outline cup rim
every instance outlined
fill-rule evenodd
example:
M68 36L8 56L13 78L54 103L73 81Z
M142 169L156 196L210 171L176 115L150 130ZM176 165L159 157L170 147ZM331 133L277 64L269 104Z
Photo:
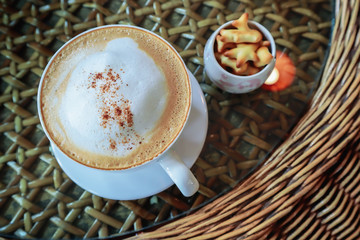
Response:
M270 32L261 24L257 22L252 20L248 20L248 23L250 23L250 25L255 25L257 29L261 32L266 39L270 41L271 53L273 57L272 62L277 60L276 59L276 46L275 41ZM215 39L221 30L227 27L232 24L235 20L232 20L227 22L223 24L215 30L208 41L209 45L209 49L211 50L210 55L212 58L216 59L214 49ZM217 60L215 60L219 67L221 72L225 74L229 74L233 77L238 79L239 80L246 80L251 79L260 75L265 71L266 71L271 67L271 63L267 64L262 70L254 74L247 76L242 76L231 73L227 71L219 64Z
M173 145L177 140L183 131L186 124L189 118L192 102L192 90L189 73L187 68L183 60L180 55L172 45L166 40L162 37L147 29L136 26L131 25L115 24L110 24L89 29L77 35L69 40L60 47L49 60L41 76L38 87L37 98L37 109L39 118L43 131L51 143L57 147L59 151L68 157L72 160L77 162L83 166L100 170L110 171L113 170L122 170L131 169L142 166L158 159L166 153ZM189 92L189 101L188 103L186 117L182 123L182 125L178 132L172 140L158 154L151 157L151 158L132 166L126 167L116 168L118 167L106 168L98 167L86 165L86 164L75 159L61 148L51 136L46 127L45 122L43 118L43 114L41 104L41 100L44 78L53 61L62 51L65 48L75 40L91 32L96 31L104 28L131 28L151 34L152 36L157 38L169 47L173 52L178 59L185 72L186 79L187 85Z

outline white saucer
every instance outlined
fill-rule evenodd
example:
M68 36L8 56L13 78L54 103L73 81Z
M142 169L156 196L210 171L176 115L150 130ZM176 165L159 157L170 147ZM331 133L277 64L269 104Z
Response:
M108 171L86 167L86 171L83 170L84 166L69 158L59 150L56 146L52 145L53 153L57 159L61 154L62 162L58 161L65 173L77 184L84 189L96 195L106 198L120 200L133 200L151 196L168 188L174 184L170 178L155 160L141 166L125 170L117 171ZM203 93L195 77L189 71L192 89L192 103L190 115L183 131L176 142L172 147L177 152L184 162L189 168L194 164L202 149L206 136L208 125L208 115L206 103Z

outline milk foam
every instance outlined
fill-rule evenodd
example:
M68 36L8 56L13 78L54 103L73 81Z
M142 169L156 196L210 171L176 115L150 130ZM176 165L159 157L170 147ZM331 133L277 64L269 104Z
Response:
M137 43L132 38L118 38L109 42L103 51L93 53L83 58L75 67L70 76L60 104L59 112L62 128L67 130L67 139L84 151L96 153L102 155L110 155L125 156L150 139L152 130L157 126L158 122L164 111L168 95L167 85L164 74L157 66L152 58L139 48ZM126 121L130 115L132 123ZM114 112L117 107L118 113Z

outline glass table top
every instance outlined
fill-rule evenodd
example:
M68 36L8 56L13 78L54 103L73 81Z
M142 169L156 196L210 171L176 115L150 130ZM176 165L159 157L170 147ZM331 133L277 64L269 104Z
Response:
M1 77L0 140L0 234L22 237L49 238L83 238L126 235L138 231L161 225L195 210L226 193L252 172L284 141L308 108L326 60L332 23L333 7L330 1L210 1L97 1L65 1L10 1L0 6L2 21L0 25L0 73ZM165 191L150 197L133 201L119 201L101 198L85 191L74 183L64 174L51 153L49 143L40 126L36 108L36 93L41 74L51 56L70 38L90 28L105 24L130 24L140 26L155 32L173 44L198 82L207 103L209 120L208 131L204 146L192 169L200 184L199 190L193 197L185 198L174 185ZM212 84L205 73L203 63L203 50L207 39L216 28L228 21L236 19L244 12L248 12L251 19L264 25L274 37L278 52L290 58L296 69L295 78L290 86L280 91L261 88L246 94L229 94Z

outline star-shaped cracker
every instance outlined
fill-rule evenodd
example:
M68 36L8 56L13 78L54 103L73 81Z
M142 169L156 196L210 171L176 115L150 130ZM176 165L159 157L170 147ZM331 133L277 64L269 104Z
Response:
M253 30L260 34L260 37L258 34L254 34L250 32L246 31L247 32L240 31L236 29L221 29L220 32L221 37L220 39L224 42L243 43L256 43L260 41L261 39L261 34L257 31L255 30Z
M247 62L239 67L236 66L236 59L232 59L227 57L223 54L219 53L216 53L215 56L219 63L224 67L228 67L232 69L234 74L235 74L239 75L243 73L247 70L248 64Z
M262 40L262 35L258 30L249 28L248 23L248 13L244 13L239 19L232 22L232 25L237 29L224 29L219 32L222 37L221 41L222 40L223 42L248 43L256 43Z
M224 55L230 58L235 58L236 60L236 66L239 67L248 61L259 61L259 59L256 53L257 47L258 49L258 44L237 44L237 47L229 50L224 53Z
M254 65L257 67L262 67L270 63L270 62L273 58L273 57L269 51L269 49L268 48L264 46L257 49L256 53L258 57L259 60L258 61L254 61Z
M227 49L234 48L236 47L236 43L228 42L224 42L221 40L221 36L219 35L216 36L217 48L217 52L221 53L225 51Z

